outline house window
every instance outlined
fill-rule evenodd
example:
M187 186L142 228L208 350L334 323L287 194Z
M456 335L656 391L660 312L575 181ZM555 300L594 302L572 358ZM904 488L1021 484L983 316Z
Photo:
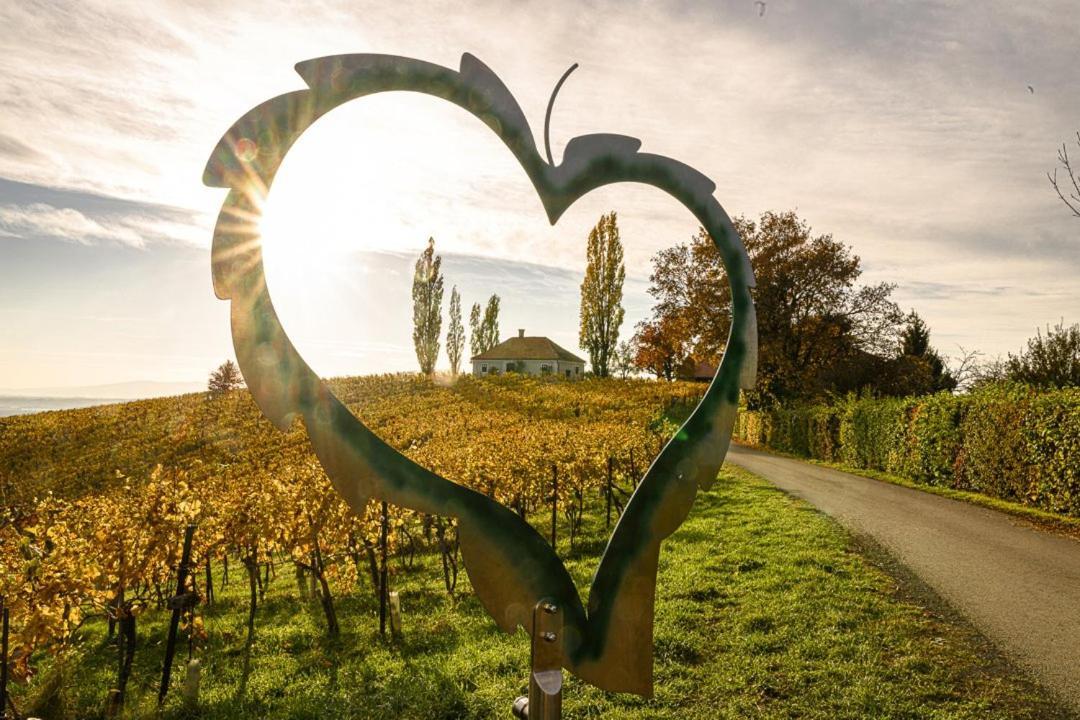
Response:
M580 374L580 367L575 367L574 370L575 374Z
M541 364L540 371L543 375L551 374L552 368L550 364Z
M507 372L511 372L515 370L515 365L517 365L513 362L507 362L506 365L505 369Z
M484 365L481 365L481 373L487 373L488 371L488 367L486 364L482 364Z
M570 378L571 376L571 371L568 369L566 369L565 372L565 376L566 378Z

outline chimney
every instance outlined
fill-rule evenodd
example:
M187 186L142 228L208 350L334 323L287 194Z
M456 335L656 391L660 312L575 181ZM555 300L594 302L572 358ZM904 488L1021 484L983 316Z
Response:
M519 329L519 333L518 337L520 338L524 338L524 334L525 330L523 329Z

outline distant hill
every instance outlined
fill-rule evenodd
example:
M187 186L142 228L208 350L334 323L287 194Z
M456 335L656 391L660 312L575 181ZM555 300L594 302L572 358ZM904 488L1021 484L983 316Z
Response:
M118 383L84 386L71 386L5 389L0 389L0 395L13 397L54 398L83 398L125 400L143 399L179 395L206 390L206 383L202 381L170 382L150 381L130 381Z

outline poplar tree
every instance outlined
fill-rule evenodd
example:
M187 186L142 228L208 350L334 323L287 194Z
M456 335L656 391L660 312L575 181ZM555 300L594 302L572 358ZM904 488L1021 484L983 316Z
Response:
M462 320L460 295L455 285L451 294L449 310L449 326L446 340L447 344L447 352L450 363L452 376L459 374L465 341Z
M470 345L471 355L475 356L484 351L484 344L482 318L482 309L480 303L473 303L470 314Z
M624 318L622 303L625 268L623 260L623 250L619 236L616 213L613 211L602 216L589 234L587 245L587 264L581 292L579 344L588 352L593 372L600 377L609 377L609 367L614 357L618 339L619 330Z
M498 321L498 317L500 306L500 299L497 294L493 294L489 299L485 309L481 329L482 347L481 352L486 351L499 344L500 340L500 334Z
M443 294L443 277L441 273L441 258L434 253L434 239L429 237L428 247L419 255L416 263L412 289L414 327L413 332L413 340L417 358L422 372L428 375L432 374L440 347L439 338L441 330L441 305Z

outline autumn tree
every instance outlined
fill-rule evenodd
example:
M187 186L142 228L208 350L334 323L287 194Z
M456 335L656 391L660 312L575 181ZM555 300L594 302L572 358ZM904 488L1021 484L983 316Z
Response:
M450 363L452 375L456 376L460 369L465 340L462 320L460 295L455 285L451 294L449 310L449 326L446 340L447 346L447 352Z
M1042 387L1055 387L1080 386L1080 324L1065 326L1063 321L1052 327L1048 327L1045 335L1040 331L1032 338L1027 341L1026 348L1016 355L1010 354L1003 364L1004 375L1007 379Z
M219 395L243 386L244 382L236 363L228 359L212 372L209 377L208 384L208 390L211 394Z
M482 308L480 303L473 303L470 314L470 345L471 355L475 356L483 352L484 346Z
M429 237L427 248L421 253L416 262L412 288L413 310L413 340L417 358L422 372L429 375L433 372L440 348L439 338L441 329L441 305L443 294L443 277L441 273L441 257L434 254L434 239Z
M958 383L947 369L943 358L930 344L930 331L926 324L913 309L908 315L900 337L898 358L896 358L897 374L909 379L906 387L900 386L894 394L907 395L918 395L954 389Z
M625 269L616 213L613 211L602 216L589 233L586 254L587 262L585 276L581 286L579 344L588 351L593 372L600 377L607 377L617 344L619 331L624 318L622 303Z
M874 382L873 366L894 356L903 315L891 298L892 284L856 285L862 271L859 257L829 234L813 235L809 226L793 212L766 212L756 221L740 217L733 222L751 260L756 279L754 296L759 334L758 384L746 397L752 405L766 405L785 398L816 397L826 393L858 389ZM657 300L653 310L651 337L662 338L659 348L686 350L695 360L716 363L722 354L731 324L731 296L719 251L703 228L686 244L681 244L656 254L649 292Z
M682 325L682 319L677 316L661 316L640 323L632 342L633 348L633 366L655 375L658 379L673 380L692 362L686 330Z
M480 352L484 352L499 344L500 340L500 334L498 318L500 307L500 299L497 294L493 294L489 299L484 311L483 318L480 324L481 347Z

